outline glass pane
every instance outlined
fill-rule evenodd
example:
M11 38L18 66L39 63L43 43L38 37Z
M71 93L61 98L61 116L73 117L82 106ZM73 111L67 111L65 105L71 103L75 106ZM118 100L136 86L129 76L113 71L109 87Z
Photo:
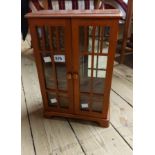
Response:
M68 108L69 106L69 101L68 97L64 96L66 95L61 94L59 95L59 99L60 107L63 108Z
M102 112L103 102L103 96L95 95L94 94L92 101L93 101L92 104L92 111L97 112Z
M89 26L89 53L91 53L93 49L92 50L93 46L93 43L94 45L94 53L99 53L99 45L100 43L99 36L98 32L99 34L99 27L95 26ZM93 37L94 38L94 44L93 42ZM94 32L95 30L95 34Z
M86 56L81 56L80 63L80 91L83 92L90 92L91 90L90 86L91 84L93 85L93 89L92 91L95 93L103 94L104 88L104 82L106 75L107 60L107 56L94 56L94 64L93 69L91 69L92 55L84 55ZM91 79L91 72L93 72L93 78L91 82Z
M38 42L38 47L41 51L43 49L42 44L43 41L42 28L37 26L36 29Z
M42 53L43 65L43 66L45 78L46 87L49 88L54 89L55 87L54 75L54 71L51 58L50 54L48 54L44 53L43 55Z
M93 45L92 38L96 39L94 41L94 52L97 53L108 53L109 47L109 43L110 27L108 26L104 27L96 26L88 26L89 34L88 49L89 53L91 53L93 49L92 48L92 43ZM83 40L80 41L83 42ZM95 34L94 32L95 30ZM82 35L82 32L81 33Z
M51 106L56 107L58 104L58 100L55 93L49 93L47 94L48 96L48 100L49 106Z
M80 99L80 109L83 111L88 111L89 109L89 95L85 95L81 94Z
M66 64L64 63L55 63L56 67L57 78L58 84L58 89L61 90L67 90L67 86L66 73Z
M64 27L60 26L58 28L59 41L60 45L60 51L63 52L65 51L65 43L64 42L65 40L64 35L65 37L64 31Z
M102 78L93 78L93 93L103 94L104 92L104 79Z
M90 68L91 62L91 56L83 56L81 57L80 58L80 91L83 92L89 92L90 90L90 78L91 80L90 76L91 78L90 70L87 68Z
M96 93L103 94L104 92L104 83L106 75L107 61L107 56L94 56L94 64L93 68L94 66L93 73L93 92Z
M101 48L101 52L104 53L108 53L109 47L109 43L110 31L110 27L108 26L106 26L102 28L104 30L100 30L103 32L100 32L104 34L101 34L101 37L102 47L99 48Z
M55 27L52 26L51 29L52 34L51 32L52 36L52 47L55 53L60 52L64 52L65 50L65 41L64 43L65 40L64 27L61 26Z
M108 26L103 27L99 26L80 26L79 29L79 44L80 52L87 52L91 53L93 49L92 50L93 44L92 40L94 37L94 52L97 53L108 53L109 47L109 43L110 27Z
M49 44L49 29L46 25L44 28L45 38L45 49L48 50L49 50L50 45Z
M51 31L52 39L51 37L52 43L52 47L54 52L58 51L57 50L56 37L56 27L51 27Z
M89 50L89 42L88 44L89 40L89 36L90 38L89 33L89 28L90 30L89 26L80 26L79 29L79 44L80 52L88 52Z
M106 69L107 67L107 56L94 56L94 68L97 69Z
M45 50L43 51L48 50L49 50L49 29L46 25L45 27L43 26L41 27L36 27L37 34L38 40L38 45L40 50Z

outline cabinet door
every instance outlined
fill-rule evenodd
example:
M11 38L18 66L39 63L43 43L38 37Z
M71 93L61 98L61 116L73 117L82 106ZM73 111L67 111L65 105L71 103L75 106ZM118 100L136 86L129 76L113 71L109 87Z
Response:
M111 83L112 72L114 56L116 44L117 36L118 24L118 20L98 19L74 19L72 22L72 31L75 33L72 33L73 41L74 68L73 69L74 75L73 73L74 82L75 110L77 114L88 115L98 117L106 118L107 116L109 104L109 98Z
M32 36L32 41L34 49L39 78L44 104L46 110L51 110L57 112L70 112L70 114L73 110L73 91L72 78L71 71L72 73L71 50L71 41L70 34L71 36L70 25L70 20L66 19L49 19L43 18L45 19L30 19L30 28Z

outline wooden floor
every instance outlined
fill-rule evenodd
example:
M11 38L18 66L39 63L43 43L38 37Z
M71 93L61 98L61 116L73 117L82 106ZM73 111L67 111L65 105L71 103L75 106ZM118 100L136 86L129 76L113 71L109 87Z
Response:
M110 121L110 128L103 128L92 122L69 119L56 117L52 119L46 119L42 117L42 101L39 86L35 63L32 54L28 50L22 53L22 80L21 78L22 86L22 127L21 126L22 134L22 155L131 155L132 153L132 91L132 70L126 66L122 65L115 65L114 70L111 93L110 100L111 100Z

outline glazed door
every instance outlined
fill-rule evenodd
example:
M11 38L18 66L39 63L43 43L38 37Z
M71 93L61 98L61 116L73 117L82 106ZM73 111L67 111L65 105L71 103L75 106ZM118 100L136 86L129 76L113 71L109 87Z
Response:
M72 31L75 31L72 35L74 42L73 41L74 66L73 70L74 74L73 73L74 85L74 94L75 110L77 114L88 115L96 117L107 117L108 110L109 98L111 84L111 80L115 48L117 36L117 30L118 26L117 21L113 20L103 19L74 19L72 22Z
M31 31L35 57L36 57L36 61L38 72L42 94L45 105L44 105L46 110L51 110L57 112L67 112L72 113L73 111L73 97L72 72L71 47L71 41L70 34L71 36L70 25L70 20L66 19L49 19L43 18L45 19L32 19L31 23L30 28Z

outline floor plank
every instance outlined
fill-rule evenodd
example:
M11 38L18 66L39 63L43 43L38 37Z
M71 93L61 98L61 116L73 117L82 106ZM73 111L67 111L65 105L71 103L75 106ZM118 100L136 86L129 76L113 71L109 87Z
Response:
M116 128L116 130L111 126L107 129L102 128L93 124L93 123L85 121L70 121L70 126L66 120L67 119L59 118L54 118L49 120L42 117L42 104L41 95L39 90L39 86L37 78L36 69L33 58L30 54L23 53L22 62L22 78L24 86L25 93L30 119L34 141L35 146L37 155L45 154L103 154L109 155L114 154L124 155L132 154L132 150L130 148L122 138L116 131L117 130L124 138L129 144L132 148L132 109L123 99L113 92L111 94L111 121L112 125ZM121 84L123 80L128 82L131 84L124 76L118 75L118 82L121 78L122 81L120 82ZM122 92L117 88L117 92L121 94ZM114 84L115 88L116 88L115 82ZM114 82L116 81L114 78ZM116 86L120 87L119 85ZM73 133L72 128L74 131Z
M132 95L133 91L133 87L132 83L127 80L119 75L117 73L117 76L114 72L112 80L112 86L111 86L113 91L123 98L123 99L131 105L133 105L133 93Z
M111 90L110 99L110 120L112 124L115 128L120 134L127 142L130 146L132 149L133 143L133 138L132 140L133 132L133 111L132 107L128 104L120 97L115 93L112 91Z
M108 128L104 128L97 126L91 122L90 123L86 123L86 121L82 123L81 123L82 121L79 122L75 120L71 120L70 122L84 150L87 155L99 155L103 154L110 155L130 155L132 154L132 150L130 148L125 142L111 126Z
M114 68L114 74L117 75L118 74L124 78L131 82L133 82L133 70L127 66L122 64L117 64L119 65L115 65Z
M24 155L35 155L35 153L33 145L33 140L31 136L30 126L29 123L27 115L26 105L24 96L23 89L21 89L21 154Z
M32 132L37 155L61 154L65 155L72 154L83 154L83 152L71 128L69 124L66 120L61 118L55 119L44 119L42 116L42 102L37 75L36 70L35 63L34 65L33 57L29 56L25 57L22 57L22 79L24 87L26 100L27 100L27 104L30 117L30 120L32 128Z

